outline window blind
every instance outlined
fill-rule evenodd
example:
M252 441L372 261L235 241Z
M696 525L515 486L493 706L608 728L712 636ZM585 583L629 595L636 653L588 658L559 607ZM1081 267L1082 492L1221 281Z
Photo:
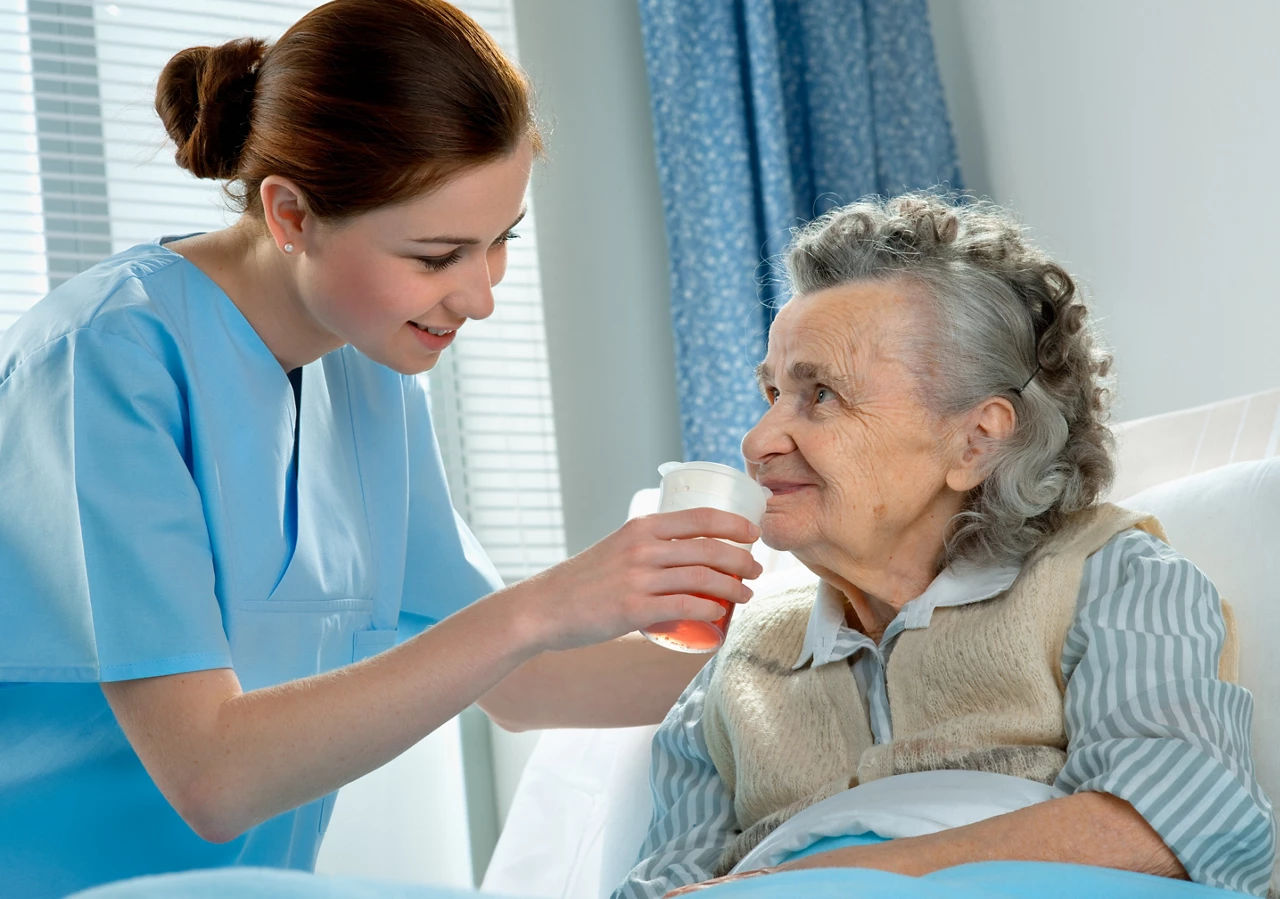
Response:
M154 83L165 62L180 49L251 35L272 39L315 4L308 0L206 0L197 4L155 0L0 0L0 331L53 287L109 254L155 238L218 228L232 222L218 183L195 179L172 162L172 149L153 110ZM489 320L469 323L428 378L434 416L455 503L508 581L521 578L564 558L565 545L532 209L510 246L508 275L495 291L497 311ZM460 0L455 4L469 13L514 57L515 39L511 0Z

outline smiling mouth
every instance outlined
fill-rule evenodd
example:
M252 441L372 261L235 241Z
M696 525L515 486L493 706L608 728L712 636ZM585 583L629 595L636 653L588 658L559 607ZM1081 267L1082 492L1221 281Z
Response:
M452 335L458 330L456 328L452 329L438 328L420 325L415 322L409 322L410 325L421 331L440 337Z
M789 484L785 485L767 485L774 496L791 494L812 485L804 484Z

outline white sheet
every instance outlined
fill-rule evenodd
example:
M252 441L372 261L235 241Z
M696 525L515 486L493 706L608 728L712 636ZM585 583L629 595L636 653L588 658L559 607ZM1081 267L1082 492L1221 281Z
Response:
M1068 794L1045 784L997 773L943 770L897 775L865 783L831 797L795 815L770 834L733 868L734 873L777 864L822 838L873 832L887 838L918 836L969 824Z

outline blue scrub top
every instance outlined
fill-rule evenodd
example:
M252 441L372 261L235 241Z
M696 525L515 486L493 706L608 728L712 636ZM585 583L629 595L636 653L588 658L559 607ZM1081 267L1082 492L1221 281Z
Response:
M14 896L50 896L133 875L233 864L311 869L332 805L332 796L269 820L227 844L206 843L187 827L154 786L113 717L97 683L232 666L247 691L333 669L385 649L501 585L495 570L451 506L421 379L399 375L346 346L303 368L300 420L287 374L230 299L195 266L157 243L120 253L58 287L0 338L0 891ZM300 421L294 470L294 422Z

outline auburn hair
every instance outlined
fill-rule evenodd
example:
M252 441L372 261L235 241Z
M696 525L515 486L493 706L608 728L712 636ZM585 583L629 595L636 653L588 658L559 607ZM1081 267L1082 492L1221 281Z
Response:
M227 194L239 211L261 216L259 187L268 174L286 177L303 190L310 212L323 219L339 219L421 195L462 170L507 156L526 140L541 150L529 82L486 32L469 17L443 0L334 0L308 13L273 44L248 37L214 47L194 47L177 53L160 73L155 108L175 145L177 163L200 178L225 179Z

